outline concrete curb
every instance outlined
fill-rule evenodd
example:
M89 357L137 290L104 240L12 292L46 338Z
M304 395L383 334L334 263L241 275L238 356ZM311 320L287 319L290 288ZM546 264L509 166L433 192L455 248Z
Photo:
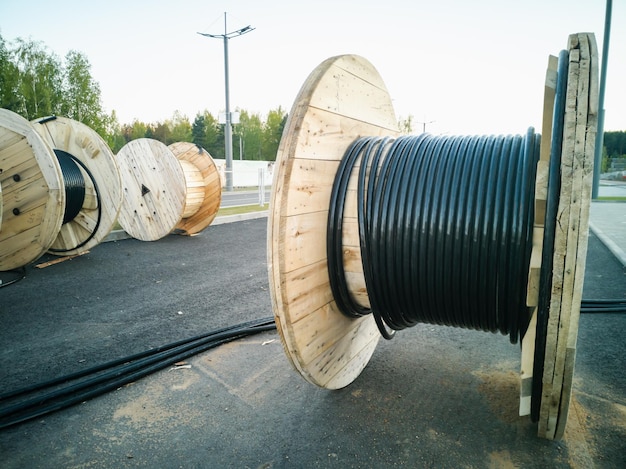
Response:
M589 227L594 233L601 241L613 254L622 264L626 268L626 253L608 236L599 228L591 221L589 221Z
M268 216L268 210L257 211L239 214L217 217L214 220L209 226L224 224L260 218ZM131 238L131 236L123 230L113 230L102 242L118 241Z
M209 225L216 225L241 221L255 219L269 216L268 215L268 210L262 211L257 211L240 214L216 217L214 221Z

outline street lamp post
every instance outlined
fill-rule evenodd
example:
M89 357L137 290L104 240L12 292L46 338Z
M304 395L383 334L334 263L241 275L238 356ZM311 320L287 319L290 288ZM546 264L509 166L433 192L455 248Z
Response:
M222 38L224 46L224 59L225 81L225 135L226 183L226 191L233 191L232 153L232 120L230 110L229 85L228 45L228 40L234 37L240 36L255 29L249 26L230 32L227 31L226 11L224 14L224 34L219 34L197 33L203 36L214 38Z
M595 158L593 179L592 188L592 199L597 201L598 197L600 175L601 171L602 155L604 143L604 101L606 82L607 65L609 48L612 10L612 0L607 0L606 4L604 36L603 45L601 66L598 104L598 121L596 138L595 143Z

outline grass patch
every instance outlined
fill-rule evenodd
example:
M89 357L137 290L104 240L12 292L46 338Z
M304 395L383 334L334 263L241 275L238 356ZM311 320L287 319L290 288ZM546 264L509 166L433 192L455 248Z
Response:
M218 211L217 216L223 216L240 214L253 212L260 211L268 210L269 204L265 204L262 206L258 204L252 205L246 205L242 206L226 207L222 208Z
M597 200L604 201L621 201L626 202L626 197L622 196L601 196L597 198Z
M221 208L218 212L216 216L223 216L240 214L253 212L260 211L268 210L270 204L265 204L262 206L258 204L250 205L229 207ZM113 226L112 231L123 230L117 221Z

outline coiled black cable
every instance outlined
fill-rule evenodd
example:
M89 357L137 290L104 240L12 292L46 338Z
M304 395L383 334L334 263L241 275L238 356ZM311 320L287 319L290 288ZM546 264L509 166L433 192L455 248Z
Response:
M508 334L513 344L525 333L529 320L529 311L525 304L528 269L532 244L535 175L539 152L539 138L531 127L525 136L406 136L395 139L370 137L359 138L348 150L338 169L331 195L327 235L328 265L332 290L339 309L351 318L373 313L382 335L389 339L393 335L385 329L400 330L420 322L454 326ZM371 308L365 308L352 298L345 279L342 254L343 208L352 170L359 164L358 201L359 232L364 276Z
M100 225L102 217L102 203L100 191L95 178L87 166L74 156L62 150L54 149L55 154L60 164L64 181L66 197L66 205L64 213L63 224L72 221L80 212L84 203L86 191L85 180L82 171L86 173L90 179L95 191L96 202L97 206L97 216L96 221L88 236L79 242L74 246L62 249L56 248L48 248L51 253L59 253L68 252L82 247L88 243L95 235Z
M54 151L60 166L63 177L66 198L66 202L62 224L73 220L81 210L84 203L86 190L85 187L85 180L79 166L75 162L75 158L70 154L62 150L56 149Z

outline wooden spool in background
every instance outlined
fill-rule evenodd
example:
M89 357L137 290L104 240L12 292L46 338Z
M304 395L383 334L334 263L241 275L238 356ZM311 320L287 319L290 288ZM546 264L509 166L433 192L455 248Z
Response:
M383 81L373 66L361 57L349 55L330 58L316 68L303 85L291 111L279 148L268 222L268 270L271 298L277 326L287 355L296 370L308 381L324 388L335 389L349 385L367 364L377 344L379 333L372 315L354 319L344 316L337 307L330 288L326 256L326 233L331 189L339 162L352 142L362 136L397 136L397 123L390 98ZM547 438L560 438L566 422L572 383L577 329L585 261L592 170L597 117L597 53L593 34L570 35L568 46L570 55L561 171L562 175L559 214L560 225L554 243L554 270L552 276L552 300L550 308L538 435ZM361 262L356 210L356 183L353 175L347 197L343 225L343 256L350 293L364 305L368 304ZM545 172L539 170L537 179L545 178Z
M201 147L189 142L178 142L169 145L169 148L179 161L183 169L187 189L184 210L180 222L175 226L175 230L181 234L192 235L199 233L211 224L216 216L221 204L221 181L218 169L214 161L208 152Z
M52 254L72 255L84 253L101 242L111 231L117 219L122 200L121 179L113 154L106 142L92 129L83 123L65 117L47 117L32 122L33 128L49 145L55 152L59 150L71 156L75 160L84 180L85 195L75 216L63 224L56 239L49 249ZM71 202L66 199L66 204Z
M160 141L147 138L140 138L129 142L117 153L116 160L121 172L124 197L118 219L120 225L131 237L144 241L152 241L160 239L170 234L182 218L186 201L186 185L185 176L181 165L170 149Z
M32 127L31 123L17 114L5 109L0 109L0 183L2 198L2 212L0 228L0 271L6 271L21 267L35 260L45 253L55 241L61 228L65 206L65 193L61 169L51 148Z

